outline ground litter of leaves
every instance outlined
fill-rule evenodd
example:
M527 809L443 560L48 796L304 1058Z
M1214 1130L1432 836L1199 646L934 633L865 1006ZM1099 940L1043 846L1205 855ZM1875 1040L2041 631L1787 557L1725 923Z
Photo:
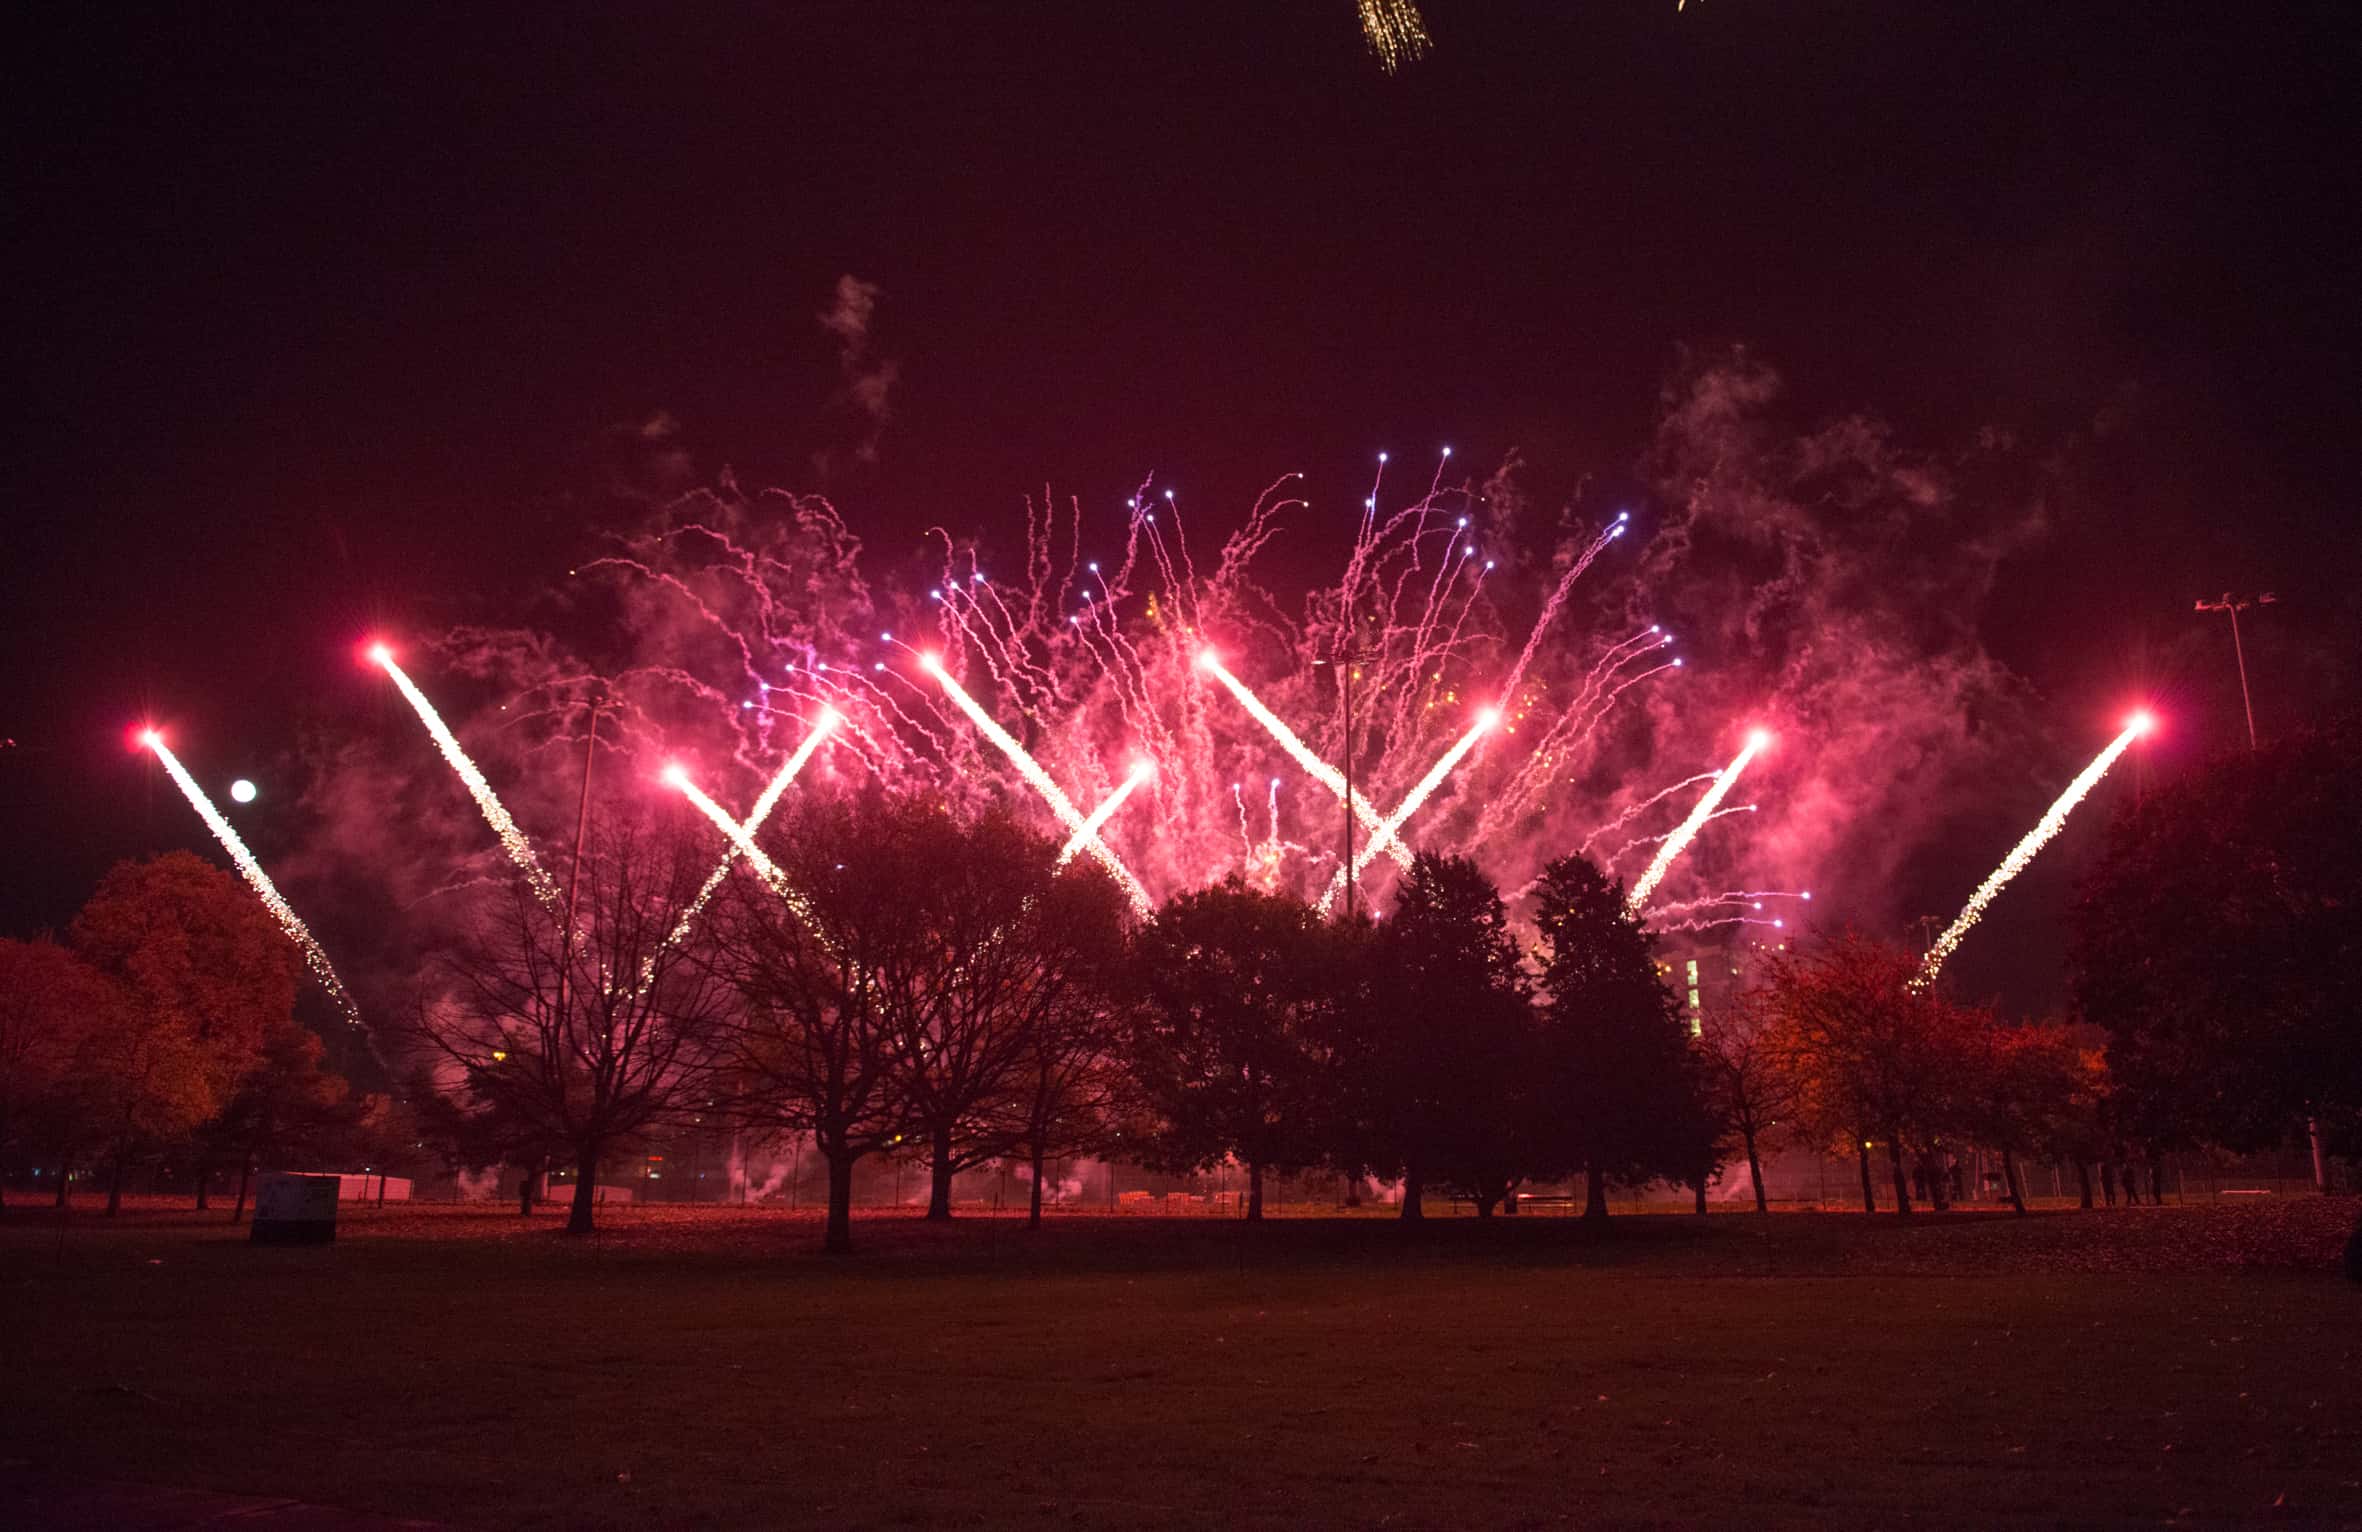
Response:
M2292 1197L2079 1213L1623 1215L1602 1232L1565 1217L1446 1218L1408 1229L1376 1212L1271 1221L1055 1214L1035 1233L1010 1216L928 1225L908 1213L864 1213L852 1258L821 1255L815 1214L778 1208L609 1207L593 1240L490 1206L348 1207L334 1247L256 1250L222 1218L140 1198L117 1219L12 1207L0 1221L0 1468L261 1494L474 1527L1310 1526L2362 1526L2362 1293L2334 1270L2357 1203Z

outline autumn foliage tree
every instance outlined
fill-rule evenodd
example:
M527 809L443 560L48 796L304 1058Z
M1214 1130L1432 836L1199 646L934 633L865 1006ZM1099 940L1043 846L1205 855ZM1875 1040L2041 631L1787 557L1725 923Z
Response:
M77 1116L72 1107L76 1067L90 1035L120 1027L125 998L115 984L78 954L50 939L32 941L0 940L0 1164L17 1149L45 1149L70 1159L70 1143ZM61 1165L57 1194L63 1200L67 1178Z
M1938 1138L1964 1121L1967 1111L1961 1092L1979 1071L1981 1039L1989 1019L1948 999L1936 987L1919 985L1919 955L1905 947L1850 933L1770 956L1764 971L1764 994L1777 1019L1790 1068L1796 1071L1802 1103L1825 1135L1841 1135L1859 1147L1866 1209L1873 1206L1868 1145L1882 1145L1888 1159L1897 1211L1907 1216L1912 1210L1911 1166L1914 1154L1931 1151Z
M1703 1010L1696 1044L1706 1104L1719 1122L1739 1140L1749 1169L1757 1212L1769 1212L1760 1154L1767 1140L1784 1128L1794 1128L1804 1106L1804 1090L1766 994L1748 989Z
M292 1022L299 959L283 933L237 879L190 853L172 852L143 863L122 863L110 872L72 924L75 948L117 984L126 1000L87 1032L72 1067L86 1120L103 1145L110 1168L108 1212L118 1209L128 1162L138 1145L185 1135L219 1111L260 1057L265 1038Z

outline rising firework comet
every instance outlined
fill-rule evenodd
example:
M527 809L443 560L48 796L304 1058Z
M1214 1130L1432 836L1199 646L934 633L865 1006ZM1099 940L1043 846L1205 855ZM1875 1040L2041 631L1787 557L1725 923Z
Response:
M448 763L460 778L512 860L524 874L537 899L554 913L563 903L559 889L541 865L530 843L431 703L396 662L389 646L379 643L368 650L368 657L388 674L424 724Z
M1401 828L1474 746L1502 720L1499 709L1489 707L1481 710L1474 723L1417 783L1354 858L1351 875L1358 878L1384 844L1401 845L1397 837ZM1321 914L1327 914L1346 885L1347 872L1341 867L1318 903Z
M1932 983L1948 958L1998 894L2062 828L2070 812L2082 801L2127 749L2154 726L2154 718L2144 710L2131 716L2122 732L2080 773L1972 896L1954 922L1937 938L1926 954L1913 988L1923 988Z
M1674 833L1668 837L1626 897L1629 909L1640 911L1669 868L1696 836L1753 758L1772 741L1769 733L1761 728L1751 731L1741 752L1725 767Z
M140 736L140 743L152 752L239 869L279 926L299 950L308 969L326 990L351 1025L362 1026L359 1010L320 944L278 890L239 835L177 759L157 731L148 728Z
M1348 788L1342 773L1310 750L1298 735L1225 667L1211 650L1200 651L1196 663L1201 669L1215 676L1244 708L1302 768L1343 801L1348 798ZM1387 851L1401 866L1409 867L1411 856L1366 797L1357 788L1349 794L1353 814L1371 834L1371 847Z
M1109 794L1083 823L1076 827L1073 834L1061 849L1056 860L1058 866L1063 866L1085 847L1097 841L1099 832L1131 793L1154 775L1154 763L1144 759L1136 762L1121 784Z
M742 826L749 843L823 742L842 720L835 708L823 707L812 730L758 796ZM667 947L684 940L701 913L726 878L735 859L741 853L737 836L732 836L730 848L718 862L667 938ZM674 766L666 780L688 791L685 769Z
M809 904L776 864L757 844L751 831L696 785L683 766L673 762L663 769L663 781L677 789L729 839L736 851L799 918L818 931Z

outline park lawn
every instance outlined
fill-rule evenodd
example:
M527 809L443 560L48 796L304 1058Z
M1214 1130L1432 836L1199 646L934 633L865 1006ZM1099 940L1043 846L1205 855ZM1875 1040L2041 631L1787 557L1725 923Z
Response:
M1039 1525L1949 1524L2362 1523L2362 1294L2328 1269L2353 1207L2310 1202L2271 1208L2170 1208L2013 1220L1977 1214L1903 1229L1858 1218L1636 1217L1603 1239L1562 1220L1454 1221L1412 1236L1376 1220L1239 1225L1070 1216L1031 1236L1002 1221L926 1229L898 1216L863 1219L853 1259L818 1257L812 1220L752 1210L635 1211L592 1247L482 1211L351 1210L333 1249L251 1249L217 1225L152 1213L111 1229L78 1215L59 1256L55 1228L23 1213L0 1225L0 1289L8 1300L0 1457L59 1475L227 1489L464 1524L549 1527Z

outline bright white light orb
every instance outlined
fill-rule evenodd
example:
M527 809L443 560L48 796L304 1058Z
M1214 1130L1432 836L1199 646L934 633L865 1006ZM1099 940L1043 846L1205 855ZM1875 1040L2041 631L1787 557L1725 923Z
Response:
M229 789L230 797L239 804L253 803L258 795L257 787L252 781L243 778L233 781Z

